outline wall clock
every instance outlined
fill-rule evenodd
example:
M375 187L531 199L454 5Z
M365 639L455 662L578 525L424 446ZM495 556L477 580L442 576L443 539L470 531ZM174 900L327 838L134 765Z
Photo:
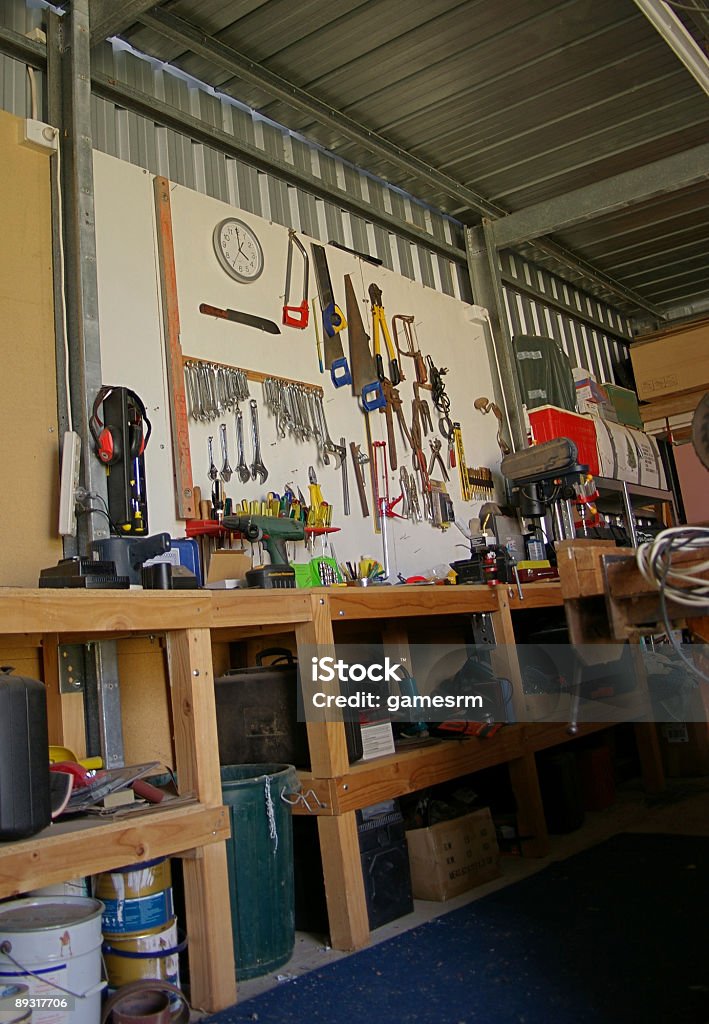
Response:
M213 239L214 250L221 265L225 272L241 283L251 283L260 276L264 268L264 253L258 238L253 229L244 222L235 218L226 218L217 224L214 230Z

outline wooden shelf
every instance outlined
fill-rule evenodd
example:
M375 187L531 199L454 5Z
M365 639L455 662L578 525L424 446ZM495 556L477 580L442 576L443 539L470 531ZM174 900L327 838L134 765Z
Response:
M367 761L353 763L346 774L333 779L318 779L310 772L298 772L303 790L312 790L325 806L317 813L325 815L338 815L421 790L474 772L522 758L528 754L567 742L607 727L607 723L582 723L576 736L570 736L566 723L506 726L490 739L470 738L443 740L427 745L398 750L393 754ZM308 813L297 808L295 813Z
M76 877L112 870L133 863L176 854L227 839L230 834L228 811L225 807L207 808L196 802L179 802L179 806L132 812L111 820L93 817L59 821L35 836L10 843L0 843L0 899Z

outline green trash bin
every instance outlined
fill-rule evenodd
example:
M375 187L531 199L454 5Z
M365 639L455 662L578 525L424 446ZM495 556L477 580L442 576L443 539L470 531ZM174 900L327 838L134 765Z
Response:
M279 764L228 765L221 768L222 794L224 803L229 809L232 835L227 844L227 851L233 935L237 980L246 980L271 972L288 961L292 956L295 938L293 848L291 810L283 795L292 797L299 787L294 766Z

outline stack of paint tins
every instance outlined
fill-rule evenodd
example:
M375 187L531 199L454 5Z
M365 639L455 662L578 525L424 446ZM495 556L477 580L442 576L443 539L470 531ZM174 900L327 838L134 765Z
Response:
M169 982L180 988L179 954L186 944L178 940L177 922L174 914L170 862L166 857L99 874L95 879L95 895L104 905L102 924L104 939L103 951L109 988L111 992L133 981L150 979Z

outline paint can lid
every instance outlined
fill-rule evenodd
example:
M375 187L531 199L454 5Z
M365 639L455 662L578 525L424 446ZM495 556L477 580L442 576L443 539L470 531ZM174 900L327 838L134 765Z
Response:
M100 901L86 897L53 897L39 898L39 897L17 900L0 907L0 934L8 932L31 932L78 924L88 921L103 912L103 905Z

